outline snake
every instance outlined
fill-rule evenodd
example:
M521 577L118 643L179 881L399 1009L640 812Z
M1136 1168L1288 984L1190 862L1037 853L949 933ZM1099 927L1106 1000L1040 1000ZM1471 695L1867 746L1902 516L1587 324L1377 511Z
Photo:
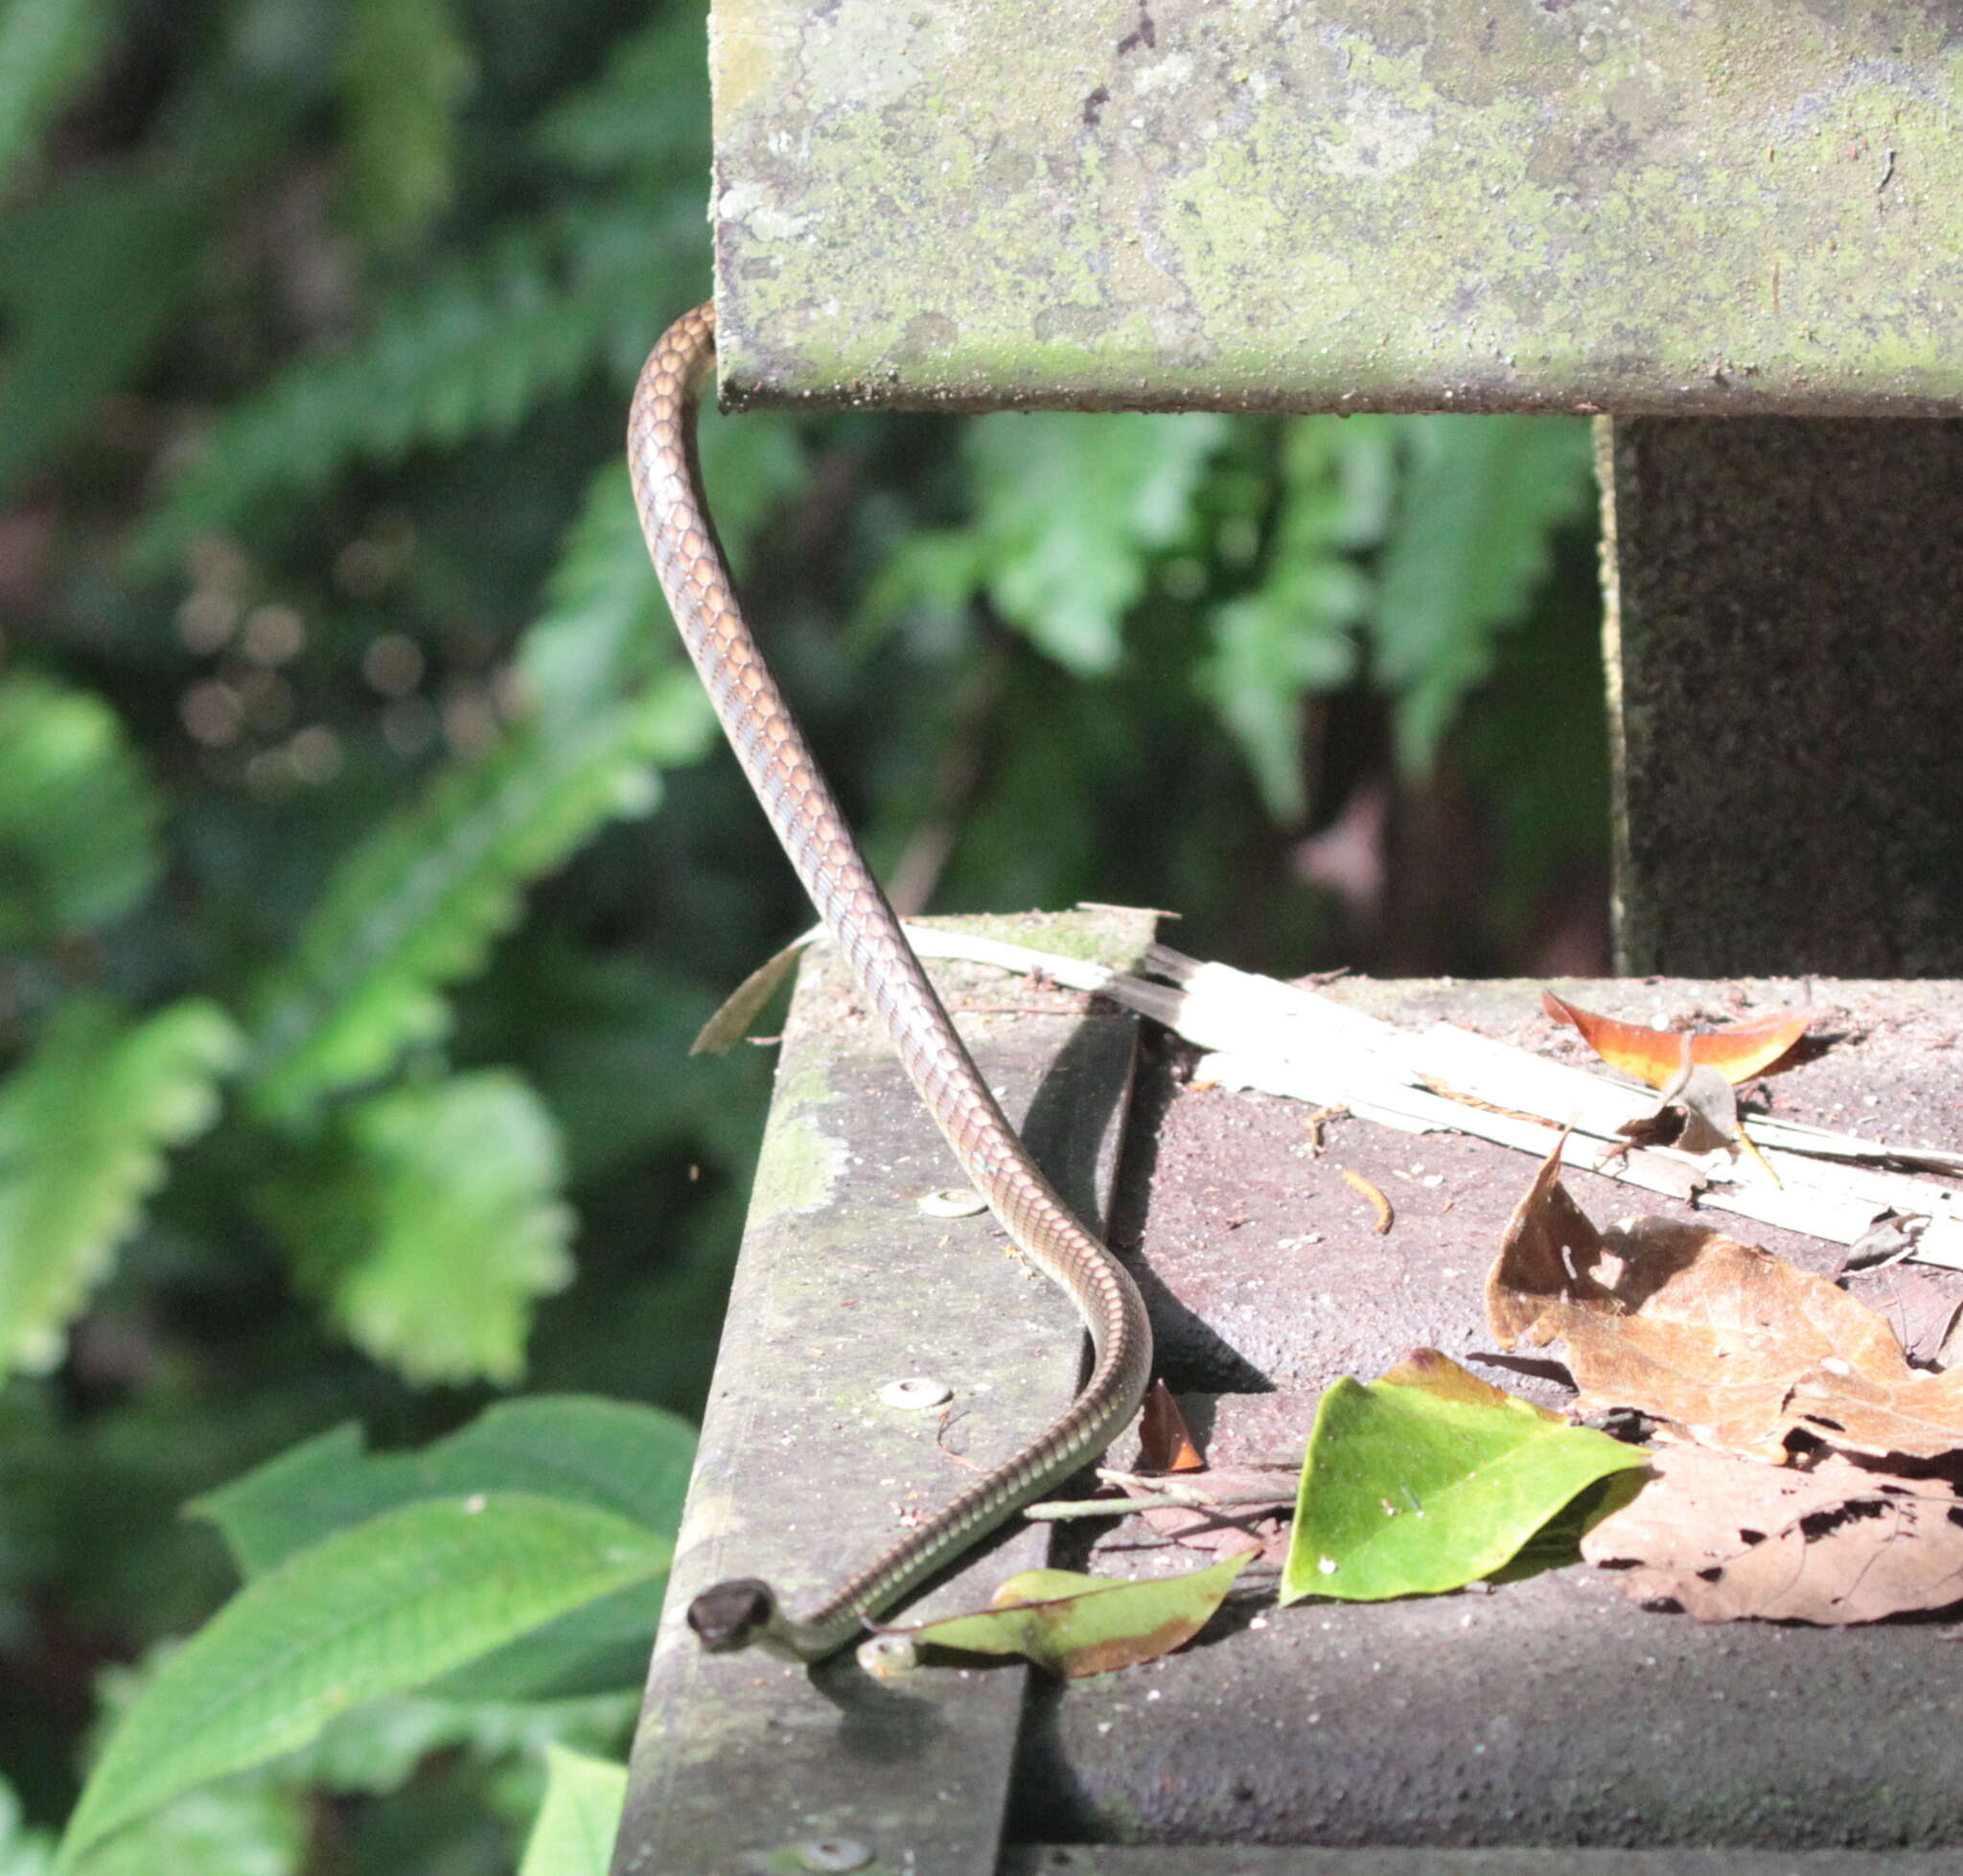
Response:
M692 1600L686 1620L705 1650L720 1654L756 1645L783 1658L812 1664L839 1651L909 1593L1106 1447L1137 1411L1149 1378L1153 1346L1144 1303L1128 1271L1075 1216L1033 1160L981 1075L848 827L739 607L702 490L695 431L700 401L716 364L713 302L681 315L656 344L640 375L630 411L628 452L635 503L659 585L722 728L799 878L963 1172L1021 1253L1063 1290L1081 1316L1093 1349L1090 1374L1061 1417L855 1572L801 1616L789 1613L768 1582L752 1577L717 1582Z

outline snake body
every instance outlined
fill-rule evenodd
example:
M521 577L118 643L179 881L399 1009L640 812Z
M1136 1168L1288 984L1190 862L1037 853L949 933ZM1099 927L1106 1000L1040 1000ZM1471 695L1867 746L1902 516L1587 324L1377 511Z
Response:
M768 1585L752 1578L719 1583L696 1597L687 1619L705 1647L719 1653L757 1643L786 1657L813 1662L837 1651L885 1610L1108 1444L1136 1411L1148 1380L1152 1342L1143 1301L1132 1279L1105 1247L1079 1223L1033 1162L981 1077L854 840L741 614L701 494L694 437L695 410L714 362L714 308L705 304L677 320L650 354L634 398L629 431L629 458L641 524L669 607L727 736L794 867L888 1031L900 1060L974 1186L1020 1249L1064 1290L1082 1314L1095 1352L1091 1375L1068 1410L1041 1434L859 1570L805 1616L791 1617Z

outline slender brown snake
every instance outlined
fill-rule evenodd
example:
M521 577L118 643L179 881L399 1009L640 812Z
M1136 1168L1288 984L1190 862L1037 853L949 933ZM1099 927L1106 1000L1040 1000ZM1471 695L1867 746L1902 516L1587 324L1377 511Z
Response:
M635 394L629 428L629 458L642 527L668 603L727 737L813 901L888 1030L898 1056L967 1175L1017 1246L1066 1292L1084 1318L1096 1357L1090 1378L1066 1413L1027 1446L864 1566L803 1618L791 1617L765 1582L734 1578L696 1597L687 1618L705 1648L721 1653L757 1643L792 1659L814 1661L836 1652L890 1605L1105 1447L1136 1411L1148 1380L1152 1339L1143 1301L1129 1274L1075 1218L1035 1165L982 1080L836 805L739 610L700 491L695 447L695 409L714 363L714 308L705 305L679 318L651 353Z

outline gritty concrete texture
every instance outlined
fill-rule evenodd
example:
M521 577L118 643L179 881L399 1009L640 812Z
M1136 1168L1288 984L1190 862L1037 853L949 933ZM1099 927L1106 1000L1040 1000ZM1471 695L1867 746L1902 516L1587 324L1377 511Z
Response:
M1616 768L1614 828L1619 962L1630 972L1712 973L1769 971L1931 977L1963 973L1963 660L1956 648L1963 605L1963 425L1767 419L1717 424L1634 419L1602 427L1607 662Z
M677 1626L687 1596L720 1575L756 1569L809 1590L872 1552L903 1514L969 1476L923 1422L871 1404L878 1381L918 1372L953 1382L964 1409L945 1442L984 1465L1052 1412L1076 1378L1076 1336L1067 1305L1010 1261L985 1217L920 1225L916 1192L947 1182L949 1164L851 990L820 958L799 984L765 1159L790 1143L796 1174L759 1188L649 1685L615 1872L737 1876L816 1867L1016 1876L1925 1876L1963 1856L1963 1784L1954 1775L1963 1679L1953 1614L1835 1632L1752 1623L1709 1628L1625 1601L1608 1576L1577 1564L1453 1595L1377 1605L1307 1602L1283 1610L1255 1570L1196 1645L1150 1666L1058 1686L1010 1667L930 1668L898 1682L872 1682L846 1656L809 1675L757 1656L705 1658ZM1482 1322L1481 1279L1535 1162L1495 1146L1328 1118L1318 1146L1301 1104L1194 1084L1190 1053L1161 1038L1144 1052L1111 1212L1111 1239L1145 1287L1165 1376L1215 1461L1300 1460L1320 1391L1338 1376L1375 1377L1418 1344L1435 1345L1513 1391L1559 1401L1553 1362L1494 1357ZM1963 1146L1963 984L1760 980L1556 984L1571 1000L1633 1022L1710 1024L1805 1004L1819 1013L1807 1044L1747 1100L1787 1118L1905 1143ZM1087 1210L1110 1184L1131 1046L1125 1021L1096 1001L974 968L935 967L984 1063ZM1567 1062L1588 1059L1578 1036L1540 1014L1537 984L1349 981L1330 992L1367 1012L1417 1029L1443 1018ZM1064 1527L1054 1561L1141 1577L1202 1563L1130 1519ZM1049 1534L1024 1528L940 1585L935 1608L978 1607L1003 1576L1041 1560ZM1680 1207L1582 1172L1567 1185L1596 1220ZM1832 1246L1710 1216L1815 1271L1832 1266ZM1152 920L1105 914L1107 961L1138 947ZM1389 1230L1344 1172L1363 1174L1392 1201ZM797 1859L840 1842L873 1852L866 1865ZM1862 1278L1862 1296L1885 1310L1902 1272ZM1044 947L1043 927L1017 920L986 928ZM1926 1273L1963 1303L1963 1275Z
M724 390L730 402L1339 409L1405 408L1900 414L1954 407L1963 371L1963 12L1915 0L715 0L711 38L716 111L714 219Z
M790 1019L739 1266L635 1746L631 1789L613 1863L616 1876L736 1876L858 1865L804 1860L801 1846L862 1842L884 1857L879 1869L988 1876L1005 1804L1023 1692L1021 1673L951 1677L889 1690L857 1672L849 1653L810 1676L758 1653L705 1656L682 1623L688 1600L714 1581L762 1575L800 1610L1060 1413L1078 1383L1081 1331L1069 1302L1012 1255L990 1216L930 1216L919 1200L961 1181L958 1167L829 946L806 959ZM1115 1175L1130 1087L1136 1019L1074 993L1019 988L1004 1014L999 972L937 964L934 972L985 1075L1065 1195L1089 1218L1101 1217ZM1154 934L1154 914L1109 912L983 921L992 936L1127 966ZM955 1611L983 1599L997 1576L1044 1563L1049 1532L1020 1528L912 1605ZM883 1383L920 1376L953 1389L948 1413L903 1411L879 1400Z

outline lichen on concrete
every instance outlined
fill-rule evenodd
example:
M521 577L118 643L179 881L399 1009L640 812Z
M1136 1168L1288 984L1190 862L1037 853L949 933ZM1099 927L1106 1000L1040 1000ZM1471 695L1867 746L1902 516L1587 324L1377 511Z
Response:
M1928 412L1953 405L1963 381L1963 21L1953 9L1748 0L1577 0L1559 7L1354 0L1257 5L1245 0L716 0L711 32L717 104L715 222L726 393L733 402L1282 408L1607 409L1619 412Z

